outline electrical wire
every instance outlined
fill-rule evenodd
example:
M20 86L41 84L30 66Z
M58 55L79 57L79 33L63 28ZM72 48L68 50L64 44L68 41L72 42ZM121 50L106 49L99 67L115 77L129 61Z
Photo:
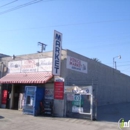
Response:
M5 14L5 13L8 13L15 10L20 9L20 8L26 7L26 6L32 5L32 4L35 4L44 0L34 0L17 6L2 12L0 12L0 15ZM48 1L48 0L45 1ZM49 1L50 1L50 0Z
M118 65L118 67L129 66L130 66L130 64L126 64L122 65Z
M9 5L18 1L19 0L14 0L14 1L7 3L1 6L0 7L1 8Z

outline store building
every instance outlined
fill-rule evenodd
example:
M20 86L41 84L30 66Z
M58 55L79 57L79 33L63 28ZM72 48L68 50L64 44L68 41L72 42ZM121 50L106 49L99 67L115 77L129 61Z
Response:
M89 113L88 110L90 110L90 97L86 94L82 94L81 90L90 91L87 86L92 86L92 94L94 98L93 104L97 103L99 105L97 106L117 103L130 102L130 77L124 74L117 70L98 62L69 50L62 50L61 53L60 77L64 78L63 84L59 84L64 88L59 90L55 88L55 77L52 73L53 59L53 52L48 52L16 56L12 58L13 57L5 57L1 58L0 62L2 62L1 71L2 78L0 79L1 87L1 99L0 103L1 107L11 109L22 109L25 103L24 98L25 91L27 87L34 87L43 88L43 96L39 101L39 106L40 108L40 100L50 100L53 101L53 109L54 107L53 114L55 116L68 116L73 117L76 115L82 117L83 113ZM80 102L73 101L80 92L81 98L84 100ZM27 105L33 105L34 99L29 98L26 102L30 103ZM78 111L83 111L81 112Z

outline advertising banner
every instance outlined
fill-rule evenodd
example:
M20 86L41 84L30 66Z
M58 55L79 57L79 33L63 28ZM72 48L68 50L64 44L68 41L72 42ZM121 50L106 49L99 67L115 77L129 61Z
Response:
M18 73L16 72L20 73L21 69L21 61L12 61L8 63L8 72L11 73Z
M73 57L69 56L67 56L67 68L73 70L84 73L87 73L87 62L83 61Z
M74 101L74 94L72 93L67 93L67 101Z
M22 72L37 72L38 66L37 67L38 61L38 59L32 59L30 60L22 60L21 71Z
M84 111L83 110L83 102L80 94L75 94L74 96L74 100L72 102L72 112L77 113Z
M54 82L54 99L61 99L61 101L64 97L64 82Z
M92 86L84 86L83 88L82 86L80 93L83 94L88 95L92 95L93 91L92 93Z
M61 49L62 45L62 34L60 32L54 31L54 35L53 48L53 64L52 71L53 75L61 76L60 75L61 61L61 55L62 47Z
M45 99L54 99L54 90L52 89L47 89L46 87L45 92Z
M18 72L16 73L20 73L23 72L21 73L32 72L47 72L45 71L50 72L52 72L52 58L43 58L41 59L32 59L28 60L14 61L8 62L8 72L10 73L14 73Z
M39 64L38 71L43 71L41 72L46 71L47 71L51 72L52 70L52 58L45 58L43 59L39 59Z

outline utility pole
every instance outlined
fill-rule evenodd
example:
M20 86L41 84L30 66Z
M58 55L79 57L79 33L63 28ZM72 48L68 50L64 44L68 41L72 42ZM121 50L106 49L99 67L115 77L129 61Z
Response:
M38 51L38 53L43 53L41 52L45 51L47 45L43 43L39 42L38 41L38 45L42 46L41 47L41 51Z

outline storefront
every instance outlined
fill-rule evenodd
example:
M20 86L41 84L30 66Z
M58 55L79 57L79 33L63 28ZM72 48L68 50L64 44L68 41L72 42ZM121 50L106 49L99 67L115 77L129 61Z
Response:
M2 89L1 94L2 92L2 98L1 107L5 108L14 109L23 109L23 112L26 113L35 115L42 114L46 114L50 115L54 114L56 116L63 116L64 114L64 110L63 112L64 106L64 86L61 94L58 88L55 87L54 78L56 75L60 76L61 72L61 44L62 38L60 33L56 31L54 33L54 47L53 52L41 53L31 54L27 55L8 57L1 60L3 60L3 64L6 68L7 71L4 74L0 80L0 82L2 85ZM6 86L11 86L9 87ZM60 105L60 110L59 108ZM51 109L54 108L53 110Z
M27 93L26 91L27 86L30 87L34 86L37 88L42 88L43 90L43 95L45 95L44 93L49 90L46 90L46 84L50 82L51 83L53 83L53 76L51 71L52 67L52 58L46 58L42 59L33 59L17 61L9 61L8 64L8 72L4 77L0 79L0 83L2 84L2 96L1 107L11 109L23 109L23 107L25 104L24 98ZM45 96L43 97L42 95L42 101L44 100ZM25 100L29 100L29 98L28 99ZM27 101L29 102L31 101Z

